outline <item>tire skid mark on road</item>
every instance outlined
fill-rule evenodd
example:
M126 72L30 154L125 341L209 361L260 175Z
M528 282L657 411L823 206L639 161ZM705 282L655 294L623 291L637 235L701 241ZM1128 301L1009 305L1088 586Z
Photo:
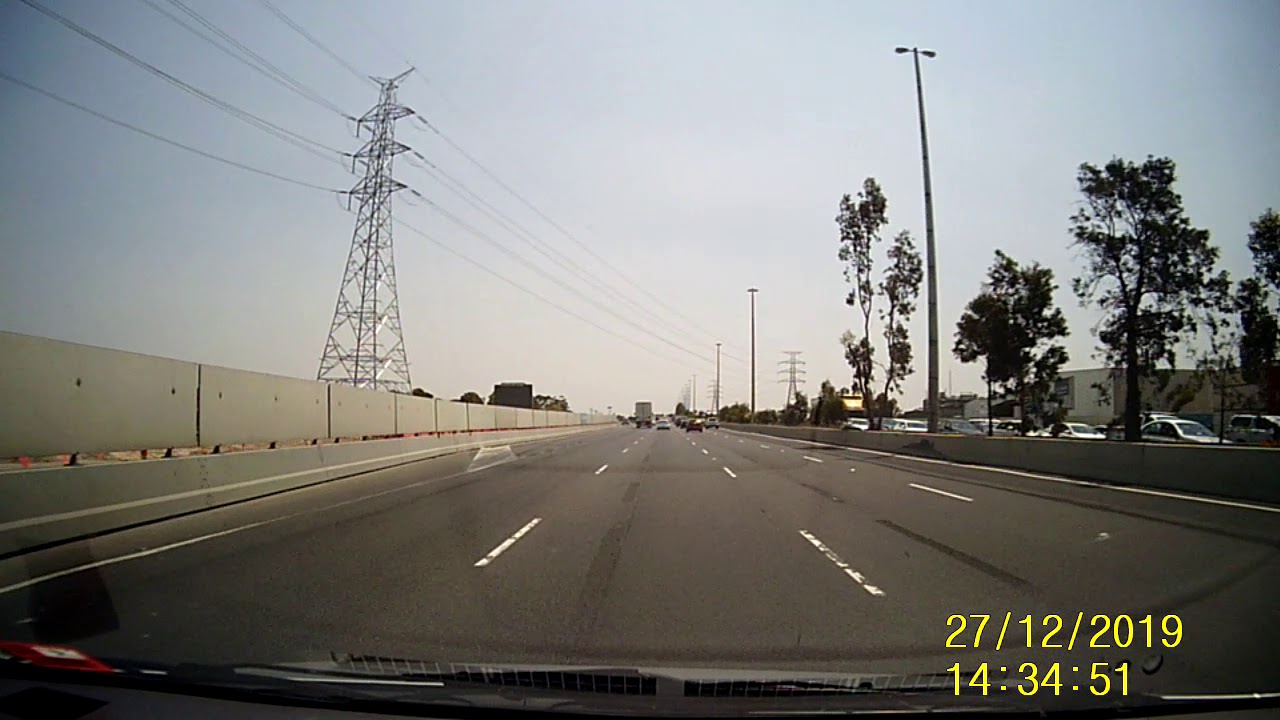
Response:
M1031 590L1035 587L1028 581L983 560L948 545L906 528L886 519L878 519L877 523L912 540L930 547L938 551L1016 588L1024 590Z

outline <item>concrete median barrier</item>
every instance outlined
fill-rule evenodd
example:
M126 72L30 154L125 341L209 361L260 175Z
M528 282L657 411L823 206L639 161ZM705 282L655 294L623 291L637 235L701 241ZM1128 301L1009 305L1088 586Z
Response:
M914 457L944 460L962 464L1012 469L1102 483L1125 485L1280 504L1280 449L1247 447L1185 445L1015 437L980 437L888 432L872 432L818 428L734 424L724 423L724 428Z
M408 438L332 443L256 451L0 473L0 556L28 551L32 549L307 486L449 454L569 435L607 426L587 428L530 429L436 435Z

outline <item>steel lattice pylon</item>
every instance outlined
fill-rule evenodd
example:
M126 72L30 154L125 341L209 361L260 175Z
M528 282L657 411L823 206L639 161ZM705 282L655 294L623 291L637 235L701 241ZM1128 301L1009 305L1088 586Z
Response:
M409 71L390 79L375 78L381 86L379 103L357 121L357 133L367 128L372 136L353 157L353 171L358 164L365 166L365 176L349 191L348 204L359 201L352 243L338 295L335 311L317 375L317 380L408 393L411 385L398 305L392 242L392 194L406 186L393 179L391 173L393 157L411 148L394 140L395 121L414 113L396 102L396 88Z

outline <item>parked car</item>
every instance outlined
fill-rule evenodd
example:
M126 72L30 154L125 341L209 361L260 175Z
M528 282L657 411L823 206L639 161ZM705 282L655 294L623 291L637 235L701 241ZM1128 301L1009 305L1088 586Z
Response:
M1274 445L1280 444L1280 416L1274 415L1261 415L1243 414L1233 416L1227 425L1226 437L1234 442L1257 445L1261 444Z
M846 430L852 430L867 431L870 427L869 421L865 418L850 418L843 423L841 427Z
M1153 442L1174 442L1208 444L1217 444L1220 440L1209 429L1197 422L1184 419L1163 419L1147 423L1141 427L1143 440Z
M900 432L925 433L929 430L926 422L920 420L916 420L895 418L884 418L881 426L883 430Z
M987 434L985 430L962 418L944 418L939 421L940 430L944 433L966 435L975 435L979 436Z
M994 422L994 430L990 434L997 436L1015 436L1020 434L1020 422L1013 420L993 420L986 418L973 418L968 421L976 426L984 434L988 434L988 426Z
M685 427L686 432L702 432L704 428L704 420L695 418L687 421Z
M1087 424L1074 422L1061 422L1032 434L1039 437L1053 437L1073 439L1102 440L1107 438L1106 434L1099 432Z

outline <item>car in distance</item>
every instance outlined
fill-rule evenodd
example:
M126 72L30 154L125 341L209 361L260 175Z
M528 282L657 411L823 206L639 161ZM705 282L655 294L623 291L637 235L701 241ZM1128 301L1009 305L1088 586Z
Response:
M707 428L719 429L720 425L719 424L718 418L713 416L714 417L708 417L705 424Z
M866 431L870 429L870 422L865 418L849 418L841 425L842 429L851 430Z
M702 432L704 428L704 423L702 419L695 418L687 421L685 426L686 432Z
M656 423L655 430L670 430L671 426L670 422L664 419L660 420Z
M1147 423L1141 427L1143 441L1154 442L1171 442L1209 444L1218 444L1220 439L1207 428L1196 421L1181 419L1162 419Z

